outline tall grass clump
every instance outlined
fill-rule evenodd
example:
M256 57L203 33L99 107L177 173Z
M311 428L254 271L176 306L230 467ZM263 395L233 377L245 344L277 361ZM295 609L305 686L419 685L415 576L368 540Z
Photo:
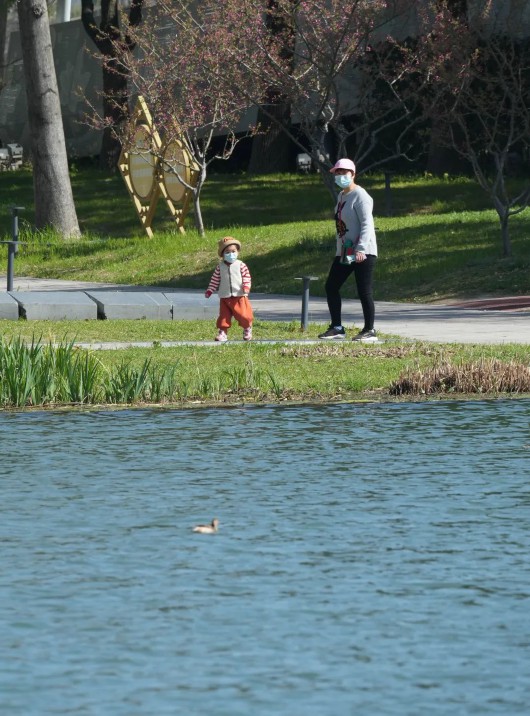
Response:
M96 404L104 401L110 404L127 404L143 402L156 403L173 400L182 393L177 379L176 366L153 367L149 359L143 365L138 368L125 361L106 371L97 357L91 353L76 348L73 341L64 341L58 345L46 344L34 339L27 343L18 336L7 341L0 337L0 406L6 408L74 404Z
M231 365L219 373L212 373L210 369L206 369L202 366L197 365L197 377L188 384L188 397L193 396L201 400L208 399L220 400L224 402L251 400L263 400L272 395L278 399L283 396L283 390L282 381L273 369L258 367L250 356L246 360Z
M225 374L225 391L233 396L253 396L257 398L265 396L271 393L278 398L282 396L282 390L281 381L272 369L263 369L256 366L250 359L245 364L238 366L234 366Z
M19 337L15 337L7 341L0 337L0 404L4 407L17 407L71 403L91 403L97 401L100 390L100 363L93 355L75 349L74 342L64 342L58 346L43 343L33 338L29 343Z
M410 368L403 372L398 379L391 384L389 391L391 395L424 395L457 393L462 394L473 394L530 393L530 367L517 361L504 362L494 358L485 358L475 361L464 362L457 364L445 361L440 364L423 369L415 368Z
M150 402L155 403L174 400L179 394L179 387L176 374L176 366L152 366L150 359L146 359L140 367L136 367L125 361L121 362L110 371L103 382L103 394L106 403L113 404Z
M259 400L270 395L280 398L283 393L282 382L273 370L258 367L250 360L217 374L197 364L196 374L183 380L177 369L179 363L157 364L147 357L140 365L128 360L122 360L107 368L94 353L77 348L73 340L63 340L60 344L43 343L41 339L26 340L18 335L9 339L0 338L0 408L15 408L58 405L91 405L104 403L110 405L150 403L155 404L192 400Z

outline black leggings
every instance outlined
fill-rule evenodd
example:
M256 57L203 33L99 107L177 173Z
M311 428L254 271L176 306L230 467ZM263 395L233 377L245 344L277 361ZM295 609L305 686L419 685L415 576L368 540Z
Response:
M340 257L335 257L330 269L325 288L332 326L342 326L341 312L342 302L340 289L350 275L354 272L358 296L361 303L364 319L364 325L363 330L370 330L374 328L375 310L373 295L372 282L373 272L377 257L373 255L366 255L366 259L361 262L356 262L349 265L340 264Z

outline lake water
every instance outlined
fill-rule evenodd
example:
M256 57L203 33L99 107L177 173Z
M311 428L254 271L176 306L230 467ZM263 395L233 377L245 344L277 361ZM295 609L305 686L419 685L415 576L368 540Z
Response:
M266 716L388 715L527 714L530 710L530 404L528 400L153 411L0 413L2 452L0 518L0 712L1 716L211 714L217 716ZM190 527L217 517L221 522L217 535L195 535Z

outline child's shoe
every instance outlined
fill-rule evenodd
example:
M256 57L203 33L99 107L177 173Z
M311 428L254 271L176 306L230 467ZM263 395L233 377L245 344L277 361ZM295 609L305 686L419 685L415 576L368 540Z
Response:
M248 341L252 340L252 327L247 327L249 328L245 328L243 332L243 339L244 341Z
M218 335L215 337L215 341L220 342L226 342L228 339L227 333L223 330L219 328Z

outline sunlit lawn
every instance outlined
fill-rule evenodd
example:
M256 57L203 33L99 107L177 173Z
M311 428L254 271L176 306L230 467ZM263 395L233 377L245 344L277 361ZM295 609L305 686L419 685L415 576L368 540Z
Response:
M243 242L242 256L252 271L254 292L300 294L300 282L295 277L308 274L320 277L311 286L312 295L324 295L323 285L334 249L331 198L318 176L282 175L249 178L245 175L224 174L212 175L205 185L202 203L207 235L201 239L193 228L192 217L188 216L186 236L172 231L169 213L161 200L157 210L154 240L144 235L120 176L108 176L91 167L74 173L72 179L79 220L85 234L81 241L64 243L49 232L40 235L29 231L32 219L32 180L28 171L0 174L1 210L0 229L9 234L9 206L15 203L28 207L23 214L23 237L28 240L16 260L17 275L189 288L205 288L216 262L216 240L230 233ZM425 301L462 296L530 293L530 209L510 219L514 258L502 258L498 218L483 193L472 180L464 178L393 178L390 198L386 193L383 176L369 176L358 179L373 195L380 253L375 282L376 299ZM391 198L393 216L386 216ZM353 295L353 284L346 289L346 296Z

